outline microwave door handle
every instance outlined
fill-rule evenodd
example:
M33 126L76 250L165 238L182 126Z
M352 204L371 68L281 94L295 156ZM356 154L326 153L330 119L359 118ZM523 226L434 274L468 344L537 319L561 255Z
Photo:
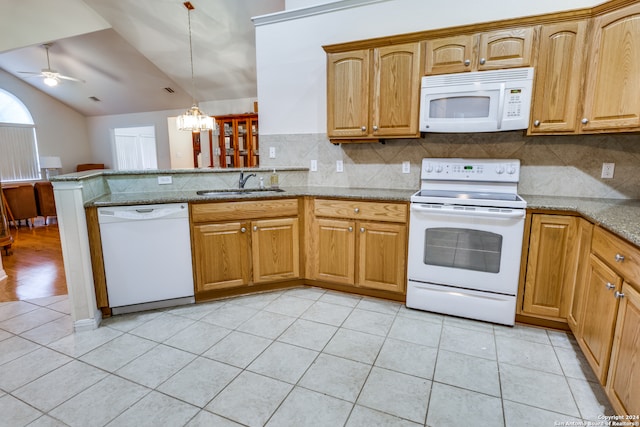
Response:
M497 128L497 129L501 129L504 108L505 98L505 93L506 87L505 83L501 83L500 86L500 90L498 107Z

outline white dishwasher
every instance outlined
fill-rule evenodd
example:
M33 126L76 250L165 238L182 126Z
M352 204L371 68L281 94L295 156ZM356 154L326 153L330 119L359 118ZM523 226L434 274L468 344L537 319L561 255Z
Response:
M100 230L109 304L113 314L119 314L183 304L194 303L194 293L188 209L188 204L183 203L109 207L98 208L98 219Z

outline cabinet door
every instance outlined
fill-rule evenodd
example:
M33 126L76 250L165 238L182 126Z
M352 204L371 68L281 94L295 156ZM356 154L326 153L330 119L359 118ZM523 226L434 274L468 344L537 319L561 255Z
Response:
M299 257L299 231L297 218L283 218L279 219L259 220L252 222L252 243L253 279L254 283L258 283L276 280L295 278L299 277L300 266Z
M247 224L239 222L199 225L194 227L193 237L195 273L196 279L196 292L243 286L249 283L250 275L249 256L250 256Z
M530 134L573 132L577 131L579 99L584 67L583 52L586 34L587 21L577 21L542 26L541 36L535 80L533 104L532 103Z
M589 263L592 237L593 233L593 224L581 217L578 223L577 240L576 244L577 248L577 261L575 267L575 271L572 275L571 284L571 288L573 289L569 311L567 315L567 321L574 335L579 337L580 323L584 309L585 286L589 271Z
M311 249L315 251L315 261L313 264L311 274L313 279L333 282L351 285L355 284L355 222L351 221L317 218L315 222L313 235L316 247Z
M342 53L330 53L327 57L328 64L327 73L327 124L329 137L362 137L368 135L369 121L369 97L370 91L369 84L370 58L369 49Z
M374 68L372 125L371 134L375 136L419 136L418 125L418 119L420 84L420 50L421 44L417 42L405 44L389 46L374 49Z
M622 289L624 296L620 301L609 375L606 388L607 394L615 409L617 414L640 414L640 364L637 363L640 359L640 293L629 284L625 282Z
M473 57L473 48L477 37L470 35L462 35L430 40L427 40L425 44L425 75L431 75L472 71Z
M534 37L535 39L535 28L532 27L491 31L480 34L479 49L478 70L484 70L519 67L527 67L531 65Z
M537 215L532 216L532 224L529 245L529 253L527 261L527 269L524 292L523 314L539 315L561 319L565 316L570 300L570 289L567 284L575 259L572 252L575 248L574 241L576 237L576 217L557 215Z
M599 16L594 21L594 32L591 49L588 55L589 68L586 74L587 78L584 107L583 131L602 130L640 130L640 58L640 2L625 8Z
M373 222L358 222L358 248L358 286L394 292L404 292L406 287L406 249L407 229L405 225Z
M606 382L609 359L614 333L618 301L614 293L621 290L621 278L592 253L590 264L590 271L585 292L584 309L581 321L580 335L578 341L586 358L603 386Z

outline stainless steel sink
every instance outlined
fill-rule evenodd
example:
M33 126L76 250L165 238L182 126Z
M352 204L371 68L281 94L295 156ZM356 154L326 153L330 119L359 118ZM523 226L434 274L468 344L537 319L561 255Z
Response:
M284 192L285 190L278 188L266 188L264 189L226 189L206 190L202 190L196 191L197 195L203 196L214 197L226 197L236 195L244 195L261 194L268 195L270 194Z

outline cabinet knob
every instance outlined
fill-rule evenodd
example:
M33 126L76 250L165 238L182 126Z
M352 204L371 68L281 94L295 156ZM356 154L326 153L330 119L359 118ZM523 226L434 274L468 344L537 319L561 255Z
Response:
M365 132L367 128L365 127L367 126L362 126L361 129L361 131Z
M354 210L355 213L359 213L360 211L360 209L356 207Z
M616 291L614 295L616 299L617 298L620 299L624 297L625 295L624 293L617 291Z
M618 262L623 262L625 260L625 256L617 253L615 256L615 261Z
M468 66L472 63L471 62L469 59L465 59L464 61L464 65L467 66Z
M581 121L582 124L586 124L590 121L586 118L583 118Z
M540 121L539 120L535 120L533 123L533 124L535 127L539 127L540 123Z
M484 58L480 58L479 64L480 63L482 65L484 65L486 63L486 59Z
M243 233L245 233L247 231L245 227L243 227L239 230Z
M374 125L373 127L373 131L377 131L378 130L378 126Z
M609 282L607 282L605 286L609 290L615 289L616 286Z
M253 226L253 231L258 231L258 227L257 226Z
M353 232L353 227L351 226L349 226L348 229L349 232Z
M361 233L364 233L366 231L364 227L361 227L360 230Z

